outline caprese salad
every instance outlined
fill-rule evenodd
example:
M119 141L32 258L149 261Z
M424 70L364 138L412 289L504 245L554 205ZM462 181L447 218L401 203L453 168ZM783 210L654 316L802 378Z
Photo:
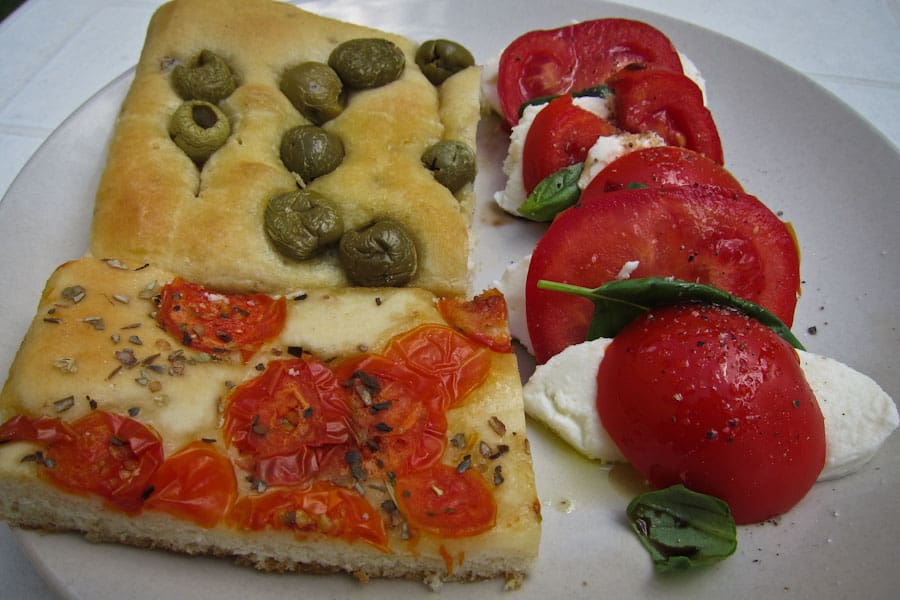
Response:
M486 86L496 85L496 107L510 128L510 150L504 165L508 185L495 196L499 205L516 216L550 223L530 256L511 266L497 284L508 300L511 332L535 357L538 367L525 388L526 410L590 458L631 463L654 488L668 490L671 508L663 510L659 498L636 500L627 512L648 549L664 547L671 527L710 531L711 525L693 523L696 514L726 516L736 524L755 523L787 512L806 495L817 479L841 476L865 463L899 424L896 406L874 381L838 362L806 352L790 332L800 288L798 244L792 229L725 170L721 140L706 102L702 77L664 34L647 24L621 19L601 19L522 35L504 50ZM661 568L691 564L693 557L678 552L653 557ZM689 492L715 500L700 512L689 508L698 501ZM710 559L709 551L690 546L695 558ZM734 549L726 542L718 558Z

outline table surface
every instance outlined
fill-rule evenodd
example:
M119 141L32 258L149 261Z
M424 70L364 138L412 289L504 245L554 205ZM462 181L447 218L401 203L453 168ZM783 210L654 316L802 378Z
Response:
M0 82L0 189L1 198L29 158L70 113L137 61L147 22L160 1L152 0L29 0L0 24ZM678 18L726 35L754 47L796 69L839 97L864 117L896 147L900 148L900 13L900 0L785 0L775 3L748 3L743 0L630 0L627 4ZM0 523L0 571L3 575L0 598L26 598L41 600L61 597L41 577L5 523Z

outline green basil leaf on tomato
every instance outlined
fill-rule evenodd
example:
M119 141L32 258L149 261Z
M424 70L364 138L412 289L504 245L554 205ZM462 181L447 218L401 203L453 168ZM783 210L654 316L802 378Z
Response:
M606 85L599 85L586 88L581 90L570 93L571 98L587 97L606 98L613 93L610 87ZM561 96L557 95L549 95L530 99L522 103L519 110L519 118L523 115L526 108L530 106L537 106L551 102Z
M626 513L633 530L652 557L655 566L659 571L680 570L713 564L731 556L737 548L736 526L728 505L718 498L689 490L680 484L668 488L645 493L635 498L629 503Z
M642 278L610 281L594 289L542 280L537 283L539 288L577 295L591 300L595 305L592 322L588 329L587 341L603 337L612 338L625 326L639 315L655 307L690 303L713 304L733 308L759 321L772 330L795 348L803 350L802 344L779 318L759 305L709 285L659 277Z
M533 250L525 288L528 329L537 362L542 363L568 346L585 341L594 308L590 300L537 288L538 280L554 281L593 289L616 279L625 263L639 262L631 277L667 277L710 285L762 306L790 327L800 285L798 247L790 228L756 197L712 186L682 186L653 189L583 192L577 204L557 215Z
M528 219L541 222L549 222L561 211L575 204L582 193L578 186L578 181L583 170L583 163L577 163L563 168L542 180L535 188L518 210L519 214Z

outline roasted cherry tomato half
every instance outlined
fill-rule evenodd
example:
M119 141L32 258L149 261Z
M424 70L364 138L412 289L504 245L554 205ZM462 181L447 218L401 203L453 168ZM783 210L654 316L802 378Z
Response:
M211 444L197 440L167 458L153 475L144 505L146 509L164 511L183 519L187 519L207 528L214 527L227 513L237 497L237 483L232 462Z
M180 278L176 279L162 288L159 300L158 320L167 332L186 346L216 355L238 352L244 361L248 360L264 343L276 337L282 330L286 317L286 301L284 297L274 299L264 294L230 294L218 292Z
M398 509L413 528L419 528L439 536L454 538L471 536L488 530L495 525L497 508L493 493L484 479L475 469L469 469L461 472L456 468L440 463L431 468L398 478L394 486Z

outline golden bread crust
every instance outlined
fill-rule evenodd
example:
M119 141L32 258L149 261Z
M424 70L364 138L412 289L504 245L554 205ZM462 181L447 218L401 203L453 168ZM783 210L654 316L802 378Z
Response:
M336 170L308 185L336 202L349 231L362 228L377 219L391 218L409 229L419 252L418 270L409 285L448 295L468 293L469 228L475 199L469 183L455 195L438 183L420 161L423 151L441 139L459 139L474 149L479 105L478 67L469 67L435 88L414 63L416 44L402 37L317 16L290 5L268 0L179 0L161 7L151 22L134 79L119 116L98 190L90 246L92 256L150 261L200 283L237 290L275 292L304 287L332 287L349 285L333 251L303 262L282 258L264 235L262 212L270 196L297 188L297 181L280 161L279 146L283 132L306 121L277 87L282 71L305 60L325 61L337 43L360 37L381 37L395 42L405 54L406 66L400 79L377 89L353 92L343 113L322 127L342 138L347 156ZM169 117L182 102L169 81L172 65L189 61L203 49L213 50L230 63L240 86L219 105L233 126L229 140L199 169L171 140L168 130Z
M432 295L424 290L343 288L310 291L301 300L289 299L287 323L281 334L249 360L206 360L155 325L153 296L175 275L158 267L87 258L63 264L48 280L35 317L14 362L0 398L0 424L16 415L58 417L69 423L97 409L129 415L160 433L166 456L199 439L215 440L222 453L235 455L223 442L222 411L232 387L257 376L265 363L287 356L287 348L301 346L329 362L368 351L379 352L391 337L425 323L445 324ZM292 532L239 530L224 522L208 529L161 512L146 509L134 518L105 507L97 497L71 496L38 478L39 464L22 460L40 447L28 442L0 443L0 518L21 527L81 531L92 539L166 548L183 552L233 556L262 569L348 571L364 577L404 577L448 579L523 578L537 557L540 535L540 504L537 497L515 354L491 352L491 370L485 382L446 414L448 439L462 434L463 443L449 443L441 461L455 467L468 457L489 483L498 467L503 479L490 485L497 505L496 525L485 533L461 538L445 538L413 530L408 539L400 527L388 527L389 550L320 535L297 536ZM154 364L169 365L168 356L176 355L190 359L176 374L166 369L143 373L146 358L156 355ZM377 508L384 498L374 480L365 488L366 498ZM133 352L138 364L123 369L115 354L126 348ZM240 495L254 494L245 472L235 466ZM76 303L65 290L78 286L83 292ZM324 314L333 315L326 335L321 328ZM488 457L480 448L501 449L506 450ZM62 411L56 401L71 396ZM152 387L141 376L157 381Z

